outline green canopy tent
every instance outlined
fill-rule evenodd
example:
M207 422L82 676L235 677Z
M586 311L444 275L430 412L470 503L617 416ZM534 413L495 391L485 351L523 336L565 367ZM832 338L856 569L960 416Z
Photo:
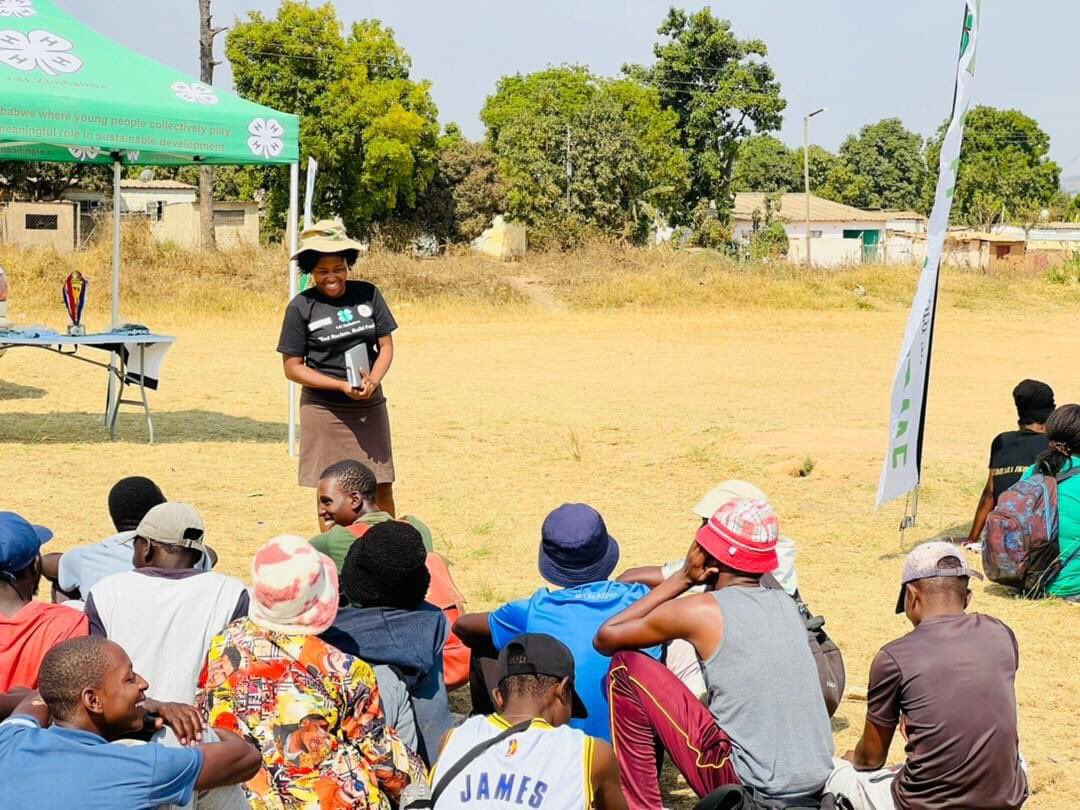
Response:
M114 166L113 268L111 298L113 327L120 325L120 179L123 165L290 165L290 223L297 223L299 118L244 100L236 95L205 84L116 43L59 9L51 0L0 0L0 161L55 161L106 164ZM289 414L289 453L295 444L295 391L290 387ZM297 276L295 264L289 266L289 296L296 294ZM295 250L297 228L290 226L290 253Z

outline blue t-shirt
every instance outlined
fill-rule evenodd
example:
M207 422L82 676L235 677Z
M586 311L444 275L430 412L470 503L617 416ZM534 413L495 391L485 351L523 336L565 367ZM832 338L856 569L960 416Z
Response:
M575 688L588 711L588 719L571 719L570 725L592 736L610 741L611 733L607 698L603 684L611 660L595 651L592 640L604 622L647 594L650 590L646 585L603 581L557 591L541 588L529 598L505 604L489 615L489 626L494 646L500 649L521 633L546 633L562 641L571 651L575 661ZM657 646L643 651L659 660L662 647Z
M190 801L203 764L203 753L195 748L175 748L157 744L127 745L110 743L94 733L52 726L43 730L32 717L16 714L0 724L0 808L33 807L39 810L68 810L74 806L84 810L112 810L119 807L143 810L166 804L186 805Z

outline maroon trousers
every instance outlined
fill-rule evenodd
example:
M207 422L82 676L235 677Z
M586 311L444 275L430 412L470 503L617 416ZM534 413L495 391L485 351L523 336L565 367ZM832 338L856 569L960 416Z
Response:
M656 760L657 742L662 746L694 791L702 797L725 785L740 784L731 759L731 739L717 725L712 715L664 665L639 652L620 652L613 656L609 672L608 691L612 721L613 746L621 774L622 788L630 810L654 810L663 806Z

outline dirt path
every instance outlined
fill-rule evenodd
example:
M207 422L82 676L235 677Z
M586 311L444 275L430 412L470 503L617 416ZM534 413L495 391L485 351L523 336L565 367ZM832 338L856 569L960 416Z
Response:
M514 276L507 279L511 287L534 303L546 309L559 311L563 311L567 309L565 302L557 296L551 288L546 285L542 279L535 277Z

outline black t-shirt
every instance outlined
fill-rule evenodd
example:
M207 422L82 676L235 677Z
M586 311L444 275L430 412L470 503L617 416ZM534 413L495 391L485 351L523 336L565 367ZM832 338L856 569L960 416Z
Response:
M378 354L378 339L392 333L397 327L397 323L377 287L369 282L348 281L343 296L329 299L313 287L297 295L287 307L276 351L286 356L303 357L307 366L338 379L347 379L344 352L360 344L366 345L369 367L373 367ZM343 392L309 389L314 394L325 399L340 402L350 402ZM373 405L382 401L381 392L368 401Z
M1033 464L1041 453L1048 449L1048 439L1046 434L1025 430L1016 430L999 434L992 442L989 463L990 473L993 477L993 491L995 503L1002 493L1018 481L1023 473Z

